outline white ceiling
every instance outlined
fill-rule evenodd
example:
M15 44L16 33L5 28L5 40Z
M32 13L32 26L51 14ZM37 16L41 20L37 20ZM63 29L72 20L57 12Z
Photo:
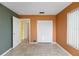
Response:
M5 6L19 15L41 15L39 12L44 12L46 13L42 15L54 15L55 15L59 13L61 11L66 7L72 3L70 2L1 2L1 4L3 4Z

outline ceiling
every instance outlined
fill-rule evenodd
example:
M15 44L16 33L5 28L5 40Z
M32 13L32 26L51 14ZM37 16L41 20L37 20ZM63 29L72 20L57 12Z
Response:
M5 6L19 15L56 15L65 8L72 3L70 2L1 2L1 4L3 4ZM40 14L39 12L46 12L44 14Z

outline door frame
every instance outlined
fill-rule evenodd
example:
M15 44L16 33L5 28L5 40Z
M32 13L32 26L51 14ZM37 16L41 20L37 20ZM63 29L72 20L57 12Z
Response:
M53 36L54 35L53 28L55 27L53 26L54 24L53 24L53 20L37 20L37 42L39 43L38 41L38 23L39 21L51 21L52 22L52 41L51 42L48 42L48 43L55 43L53 42L53 37L55 37ZM43 41L42 43L44 43ZM40 42L41 43L41 42ZM47 42L46 43L47 43Z

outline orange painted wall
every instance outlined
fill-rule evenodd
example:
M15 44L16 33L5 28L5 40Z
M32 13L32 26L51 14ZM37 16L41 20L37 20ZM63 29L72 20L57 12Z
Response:
M55 43L56 39L56 16L50 15L21 15L18 17L23 18L30 18L31 22L31 38L30 42L31 42L36 39L37 39L37 23L36 25L37 20L52 20L54 24L54 31L53 29L54 33L52 34L54 34L53 38L54 37L53 39L55 40L53 40Z
M67 13L76 8L79 7L79 2L75 2L73 3L66 8L57 15L56 18L57 19L56 22L56 40L57 38L56 42L59 44L69 52L73 55L79 55L79 50L74 49L76 48L71 47L68 45L67 44Z

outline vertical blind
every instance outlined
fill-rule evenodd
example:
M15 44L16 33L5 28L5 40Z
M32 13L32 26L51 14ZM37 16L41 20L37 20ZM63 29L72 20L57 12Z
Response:
M79 8L76 9L72 11L67 14L67 44L73 47L78 49L79 47Z

